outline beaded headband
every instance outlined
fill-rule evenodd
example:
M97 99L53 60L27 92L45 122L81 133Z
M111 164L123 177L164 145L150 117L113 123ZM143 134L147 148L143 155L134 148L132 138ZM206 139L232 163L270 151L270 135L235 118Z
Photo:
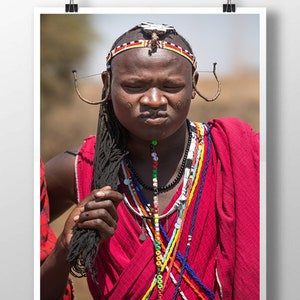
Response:
M196 64L196 60L193 54L188 51L184 49L180 46L170 42L163 40L163 37L160 41L158 37L162 37L167 33L176 35L177 33L175 29L172 25L162 24L156 24L148 22L143 22L135 27L134 30L139 28L152 39L140 39L124 43L116 47L107 54L106 61L107 67L109 67L111 59L118 54L124 51L136 48L149 48L149 53L152 53L154 49L158 48L165 49L172 51L182 56L188 60L196 70L197 65Z
M111 59L117 55L127 50L133 49L136 48L150 48L152 41L150 40L138 40L136 41L132 41L118 46L108 53L107 57L106 58L106 62L107 66L109 66ZM166 49L174 52L182 56L188 60L192 65L196 70L197 65L196 61L195 56L188 51L177 45L166 41L156 41L156 46L157 48Z

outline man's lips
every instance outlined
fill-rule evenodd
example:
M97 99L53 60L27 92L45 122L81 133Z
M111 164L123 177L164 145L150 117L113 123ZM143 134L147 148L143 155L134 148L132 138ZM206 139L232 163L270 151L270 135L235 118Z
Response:
M168 114L165 112L157 111L159 112L143 112L140 116L140 117L146 124L153 125L159 125L163 123L167 120Z
M160 111L151 111L153 112L145 111L147 112L143 112L140 116L141 118L146 124L151 125L159 125L163 123L167 120L168 115L166 112Z
M147 112L149 111L141 113L141 118L146 119L150 118L151 119L161 118L165 118L169 115L166 112L160 111Z

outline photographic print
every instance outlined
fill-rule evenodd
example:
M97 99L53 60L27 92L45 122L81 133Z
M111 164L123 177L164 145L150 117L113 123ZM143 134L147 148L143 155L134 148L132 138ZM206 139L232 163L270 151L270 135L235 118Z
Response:
M69 299L150 299L259 299L264 279L264 248L265 222L263 214L265 210L265 125L266 119L265 100L265 11L258 9L244 9L235 13L222 13L221 9L187 8L94 8L68 14L42 9L36 12L36 60L35 69L39 84L36 90L35 148L39 153L40 195L35 204L40 203L40 244L35 246L41 261L38 267L42 299L48 299L49 291Z

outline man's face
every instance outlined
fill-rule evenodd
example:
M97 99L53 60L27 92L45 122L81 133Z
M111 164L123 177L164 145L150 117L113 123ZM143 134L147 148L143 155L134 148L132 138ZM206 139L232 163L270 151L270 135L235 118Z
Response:
M175 133L182 125L185 121L189 110L191 100L194 96L192 84L192 66L186 59L175 53L164 49L159 49L150 56L147 48L140 48L126 51L118 55L112 60L111 71L111 99L116 117L127 130L129 135L144 141L149 141L153 139L160 140L168 137Z

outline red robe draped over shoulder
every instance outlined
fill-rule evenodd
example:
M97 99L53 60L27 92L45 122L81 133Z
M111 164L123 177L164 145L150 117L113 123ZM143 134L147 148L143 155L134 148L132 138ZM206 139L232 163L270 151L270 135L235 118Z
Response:
M210 121L211 142L210 157L193 233L193 237L190 248L187 262L190 268L207 288L215 294L215 299L255 300L259 298L259 167L259 135L251 129L249 125L235 118L224 118ZM142 243L139 238L141 230L136 220L128 210L125 204L121 203L117 209L119 219L117 229L113 237L100 245L96 261L98 286L88 275L89 286L94 299L142 299L151 284L155 274L154 254L152 241L148 238ZM76 160L76 170L78 197L80 201L92 191L93 161L95 146L95 137L91 136L85 140ZM196 199L193 199L187 214L180 240L178 252L184 257L186 248L190 225L195 207ZM199 299L189 283L183 280L180 286L188 300ZM164 299L172 299L176 286L171 282L164 290ZM185 271L186 276L199 290L205 299L209 299L208 295L198 286L190 272ZM169 217L167 234L171 235L177 216L174 214ZM165 210L169 209L180 194L181 186ZM157 299L155 289L149 299ZM177 279L178 274L172 270ZM199 191L199 185L195 197Z

